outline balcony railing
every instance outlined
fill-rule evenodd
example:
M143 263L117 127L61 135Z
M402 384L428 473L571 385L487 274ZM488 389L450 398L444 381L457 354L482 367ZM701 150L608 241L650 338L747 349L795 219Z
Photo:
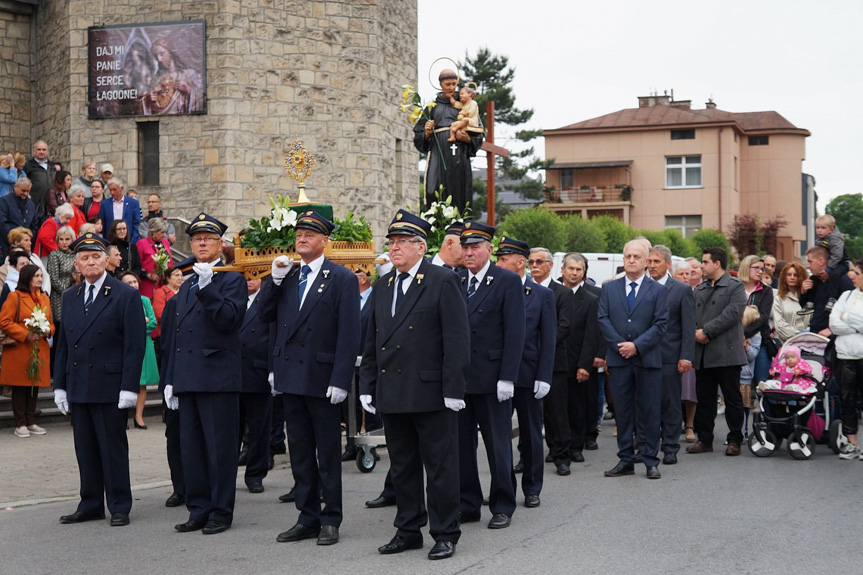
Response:
M577 188L566 187L560 190L552 190L546 191L546 202L553 203L606 203L631 202L632 194L632 189L630 186L623 185L619 186L589 186Z

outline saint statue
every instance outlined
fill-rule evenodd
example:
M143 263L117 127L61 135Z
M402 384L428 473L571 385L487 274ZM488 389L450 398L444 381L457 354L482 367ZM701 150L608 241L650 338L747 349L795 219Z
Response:
M451 125L459 121L459 115L463 112L452 104L457 100L458 76L454 70L444 69L439 76L439 83L442 91L437 94L434 107L425 109L423 116L414 127L414 144L417 150L427 154L427 164L424 182L426 204L429 205L436 200L435 194L442 186L441 201L452 195L452 205L463 211L467 203L472 201L472 171L471 160L482 145L484 132L477 118L476 126L470 125L455 132L455 142L449 142ZM426 120L430 115L433 120Z

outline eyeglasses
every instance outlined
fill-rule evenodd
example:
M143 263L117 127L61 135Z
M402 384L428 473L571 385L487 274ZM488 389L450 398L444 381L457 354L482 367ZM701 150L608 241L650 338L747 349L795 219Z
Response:
M199 237L194 237L190 239L190 243L210 243L220 241L220 238L207 237L203 237L197 236Z
M541 259L537 260L528 260L528 264L531 265L540 265L544 263L552 263L548 260Z
M391 248L395 246L402 248L409 244L416 243L421 243L421 240L400 239L396 240L389 240L386 245Z
M756 265L751 265L750 268L754 270L763 272L764 271L764 267Z

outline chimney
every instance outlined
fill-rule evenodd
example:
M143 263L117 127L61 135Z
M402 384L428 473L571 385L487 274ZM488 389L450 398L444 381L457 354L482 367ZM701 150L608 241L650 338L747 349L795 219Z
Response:
M658 105L667 106L671 104L671 97L667 95L652 94L651 96L638 97L638 108L650 108Z
M688 110L691 109L691 100L679 100L681 101L672 100L669 105L672 107L681 108Z
M705 109L716 109L716 104L713 100L712 98L709 98L708 102L706 102L705 107Z

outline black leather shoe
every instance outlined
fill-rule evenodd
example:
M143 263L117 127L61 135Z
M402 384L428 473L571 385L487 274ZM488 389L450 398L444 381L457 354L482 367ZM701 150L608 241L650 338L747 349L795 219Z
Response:
M87 521L103 519L105 518L104 512L95 512L87 513L79 510L69 515L61 516L60 521L61 524L73 524L82 523Z
M468 514L464 512L459 512L458 519L459 523L463 524L475 522L479 522L481 518L481 513L472 514Z
M317 538L321 531L321 527L310 527L298 523L289 530L278 535L277 540L279 542L294 542L307 539Z
M287 452L286 446L284 442L280 442L274 446L271 446L271 454L275 455L282 454L286 454Z
M662 460L662 465L673 465L678 463L678 461L676 453L666 453Z
M549 454L545 457L545 462L548 463L553 463L554 461L553 455Z
M247 451L243 451L239 454L238 463L238 467L242 467L247 465L247 460L248 458Z
M492 517L488 524L488 529L501 529L509 527L511 522L511 517L505 514L501 513L495 513Z
M356 448L351 450L346 449L341 456L341 462L348 462L356 460L357 454Z
M490 505L490 501L488 497L484 497L482 501L482 505L487 507L488 506Z
M317 541L317 545L332 545L338 543L339 539L339 534L338 527L330 525L323 525L321 528Z
M129 525L130 521L128 513L119 512L111 514L110 526L124 526Z
M526 495L525 498L525 507L530 508L535 508L540 506L540 499L538 495Z
M634 474L634 464L631 463L627 464L621 461L612 469L603 473L607 477L617 477Z
M639 464L643 463L643 456L641 452L639 451L640 452L636 452L633 461L634 464Z
M557 463L556 466L556 473L560 476L567 476L571 474L570 465L567 463Z
M524 467L523 463L520 459L515 466L513 468L513 472L516 473L523 473L524 469Z
M230 529L231 525L226 522L215 520L209 520L203 528L202 533L206 535L213 534L217 534L222 533Z
M647 468L646 475L648 479L661 479L661 474L657 466L648 466Z
M440 540L442 541L437 541L427 556L431 560L436 560L449 558L454 555L456 544L449 541Z
M280 502L294 502L295 500L295 486L291 488L291 489L288 493L280 496L279 499Z
M582 453L580 452L573 452L571 455L571 461L573 462L582 463L585 461Z
M384 554L395 554L403 552L407 550L418 549L422 548L423 544L422 538L414 539L409 539L396 534L390 542L378 548L379 553Z
M587 440L585 443L584 449L587 450L596 450L598 449L598 445L596 441L592 440Z
M165 506L170 508L177 507L183 505L184 501L184 496L176 492L175 492L165 501Z
M189 519L191 520L184 523L178 524L174 527L177 532L183 533L195 531L200 530L205 526L206 522L202 520L198 521Z
M255 494L262 493L265 491L264 486L260 483L254 483L249 485L248 484L248 488L249 492Z
M365 507L374 509L386 507L395 505L396 503L394 499L390 499L385 497L381 495L378 498L371 500L365 502Z

